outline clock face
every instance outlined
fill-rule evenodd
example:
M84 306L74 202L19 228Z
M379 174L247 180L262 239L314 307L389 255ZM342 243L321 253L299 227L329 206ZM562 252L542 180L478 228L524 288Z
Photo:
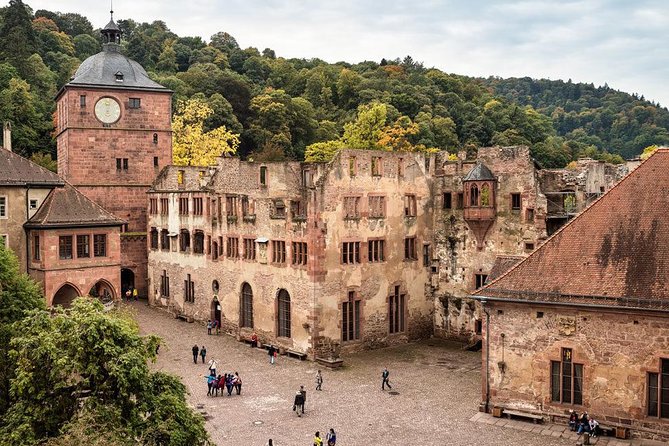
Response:
M120 117L121 111L120 104L114 99L110 97L104 97L97 101L94 109L96 117L102 122L106 124L111 124L117 121Z

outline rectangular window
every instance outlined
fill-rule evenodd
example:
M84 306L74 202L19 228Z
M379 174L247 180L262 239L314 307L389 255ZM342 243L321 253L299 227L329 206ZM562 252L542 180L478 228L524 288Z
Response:
M360 242L356 241L357 242L342 242L342 264L360 264Z
M76 235L77 249L77 258L90 258L90 235Z
M239 258L239 239L236 237L228 237L227 240L226 255L228 258L235 259Z
M562 348L562 361L551 361L551 395L552 401L578 405L582 404L583 384L583 364L573 364L572 349Z
M371 170L372 176L382 176L382 158L373 156L371 158Z
M404 195L404 217L416 217L417 211L417 203L415 195Z
M272 218L280 218L284 219L286 217L286 213L285 204L282 200L274 200L273 203L273 209Z
M236 217L237 215L237 203L238 197L236 196L226 196L226 216L229 217Z
M475 274L475 289L478 289L484 286L488 276L487 274Z
M38 200L35 199L31 199L29 202L29 208L30 210L34 210L37 209L38 205Z
M199 216L203 215L203 199L200 197L196 197L198 198L193 198L193 214L197 216Z
M521 194L519 193L512 193L511 196L511 210L515 211L519 211L521 208Z
M179 200L179 215L188 215L189 213L189 198L187 197L180 197Z
M170 250L170 240L169 233L167 230L163 229L160 233L161 243L161 250L168 251Z
M385 203L385 196L368 196L369 212L369 218L385 218L385 212L386 208Z
M285 241L281 241L273 240L272 243L272 263L283 264L286 262L286 252Z
M139 98L129 98L129 108L133 109L137 109L141 107L141 99Z
M94 257L106 257L107 253L106 254L107 242L107 234L94 234Z
M63 260L68 259L72 259L72 236L59 236L59 258Z
M658 413L659 399L659 374L650 372L648 374L648 382L647 386L648 390L648 416L658 417Z
M395 286L393 294L388 298L388 311L389 333L397 333L405 331L405 294L400 292L400 286Z
M184 300L185 302L194 303L194 299L195 295L194 290L194 283L191 279L191 275L187 273L187 277L184 281Z
M404 243L405 251L404 260L413 261L418 260L416 249L416 237L408 237L404 239Z
M447 193L443 193L443 209L452 209L452 194L449 192L445 192Z
M302 200L290 200L291 215L291 219L296 220L302 220L306 219L306 209Z
M267 186L267 167L265 166L261 166L260 168L259 181L261 186Z
M398 159L397 174L398 178L403 178L404 176L404 158L400 158Z
M351 156L350 158L349 156L349 176L351 177L355 177L357 173L357 161L355 156Z
M160 289L160 293L162 297L169 297L170 293L169 288L169 277L167 274L166 270L163 270L163 272L161 276Z
M526 211L526 218L527 222L534 222L534 209L531 208L527 208Z
M117 171L121 171L122 169L122 158L116 158L116 169Z
M353 291L348 291L348 300L342 303L342 342L354 341L360 339L360 309L361 303L360 299L356 299L356 293Z
M38 261L39 261L41 257L40 250L40 239L39 235L34 235L33 240L33 260Z
M154 156L153 161L154 168L158 168L159 166L159 158Z
M177 184L179 185L183 185L184 183L184 179L185 171L183 170L179 170L177 173Z
M5 196L0 196L0 218L6 218L8 217L7 206L7 197Z
M85 107L86 105L86 95L81 95L79 96L80 102L80 107Z
M124 158L122 159L123 161L123 169L124 171L128 171L128 158Z
M157 229L155 228L151 228L150 233L150 245L151 249L157 250L159 246L159 234Z
M251 214L250 209L248 196L242 196L241 200L242 214L243 218Z
M464 201L464 194L461 192L460 191L457 195L457 209L463 209Z
M430 244L424 244L423 247L423 266L428 268L431 264L431 248Z
M169 213L169 199L167 198L161 198L160 201L160 214L163 215L168 215Z
M359 207L360 197L352 197L344 197L344 219L356 219L360 218L360 214Z
M306 265L308 260L307 243L305 242L292 242L292 265Z
M251 238L244 238L244 251L243 255L245 260L255 260L256 256L255 239Z
M533 251L535 247L535 244L530 242L525 242L524 244L526 252L527 251Z
M149 203L149 213L153 215L157 214L158 212L158 199L156 198L150 198Z
M385 240L381 239L374 240L368 240L368 259L370 263L374 263L381 262L385 261Z
M663 418L669 418L669 359L662 358L660 361L660 369L659 373L648 372L648 415L651 416Z

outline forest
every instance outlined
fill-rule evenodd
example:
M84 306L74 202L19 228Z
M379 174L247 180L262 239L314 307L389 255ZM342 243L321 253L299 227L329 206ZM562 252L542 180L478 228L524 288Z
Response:
M327 160L339 147L456 152L491 145L529 145L536 161L544 167L562 167L583 156L619 163L639 155L648 145L669 145L669 110L641 97L594 84L524 78L472 78L429 68L409 56L350 64L346 62L329 63L318 59L285 59L271 49L241 48L233 36L221 30L207 41L199 37L175 35L162 20L141 24L129 18L115 20L123 31L122 48L125 55L140 63L154 80L174 91L174 121L188 124L190 115L199 116L201 134L219 133L225 151L258 160ZM54 97L84 59L102 50L100 33L87 18L77 13L34 10L20 0L12 0L0 13L0 121L12 121L14 150L55 170ZM205 112L191 113L200 106Z

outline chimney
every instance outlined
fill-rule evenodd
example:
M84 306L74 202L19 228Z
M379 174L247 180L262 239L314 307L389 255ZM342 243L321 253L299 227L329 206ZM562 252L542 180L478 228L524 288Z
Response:
M11 132L11 122L9 121L5 121L3 125L3 142L4 148L10 151L11 152L12 151Z

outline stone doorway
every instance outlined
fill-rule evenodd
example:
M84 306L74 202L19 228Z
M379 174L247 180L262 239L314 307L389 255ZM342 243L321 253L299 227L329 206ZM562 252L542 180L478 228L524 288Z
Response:
M216 321L218 324L219 329L221 326L221 315L222 317L221 305L219 301L217 296L214 296L214 297L211 304L211 318L212 322Z
M99 280L89 291L89 296L98 298L104 303L112 302L116 298L113 286L105 280Z
M69 308L71 305L74 299L80 296L79 291L75 287L71 285L66 283L56 292L53 298L52 302L52 306L60 305L64 308Z
M135 286L135 274L131 269L123 268L121 270L121 291L125 296L125 292L129 289L132 290Z

